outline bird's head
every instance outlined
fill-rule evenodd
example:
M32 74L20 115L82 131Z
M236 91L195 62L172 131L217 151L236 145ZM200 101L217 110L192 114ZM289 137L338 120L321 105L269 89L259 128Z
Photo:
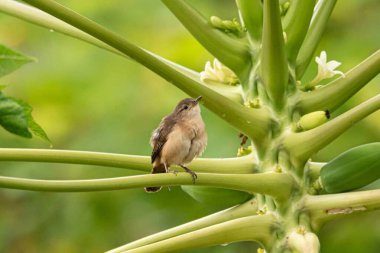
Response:
M189 119L192 117L194 117L200 115L200 109L199 102L202 98L202 96L200 96L195 99L189 98L188 98L181 100L177 105L174 112L177 116L183 119Z

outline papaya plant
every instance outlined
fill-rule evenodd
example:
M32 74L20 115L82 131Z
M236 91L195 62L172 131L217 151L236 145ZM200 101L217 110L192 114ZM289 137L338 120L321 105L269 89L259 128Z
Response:
M206 63L204 71L200 73L163 58L136 45L97 23L54 1L46 0L24 0L28 5L12 0L1 0L0 11L27 21L87 42L141 64L177 87L192 97L202 96L204 106L242 133L243 141L237 157L220 159L203 158L195 160L188 166L199 175L194 185L191 176L185 173L148 174L114 178L79 180L41 180L0 176L0 187L37 191L70 192L113 190L154 186L179 186L197 200L216 205L215 199L221 198L227 209L188 223L149 236L108 251L113 253L120 252L140 253L149 252L172 252L242 241L256 241L261 245L257 252L320 252L318 233L323 225L337 218L355 213L380 209L380 189L368 185L380 178L380 144L376 142L353 148L327 163L312 162L311 157L338 137L356 123L380 109L380 93L337 116L330 115L355 94L380 72L380 50L376 51L346 73L336 70L340 65L339 61L329 60L326 51L315 52L337 0L235 0L239 13L239 19L227 20L216 16L204 17L186 0L161 0L184 26L216 59ZM149 156L142 156L76 151L33 149L4 149L0 150L0 160L100 165L149 172L151 168ZM303 78L316 53L317 75L309 81ZM248 138L249 145L243 145Z

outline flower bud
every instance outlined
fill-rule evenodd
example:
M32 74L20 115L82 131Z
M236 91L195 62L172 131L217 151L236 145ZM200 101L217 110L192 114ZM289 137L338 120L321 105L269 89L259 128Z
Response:
M223 25L222 24L223 20L216 16L211 16L210 19L211 24L216 28L220 28L218 29L222 28Z
M301 117L299 121L297 122L296 127L298 131L304 131L312 129L323 124L328 121L329 117L330 119L330 114L328 110L324 111L316 111L305 115Z
M245 102L244 103L245 106L251 108L260 108L260 99L258 98L256 98L252 100L251 99Z
M265 249L261 248L258 248L257 251L257 253L266 253Z
M201 81L206 82L209 80L229 85L236 85L239 81L237 77L234 72L225 66L215 58L212 65L209 61L207 61L205 66L205 70L200 73L200 77Z
M241 146L238 150L237 156L239 157L248 155L252 153L252 146L248 146L247 148L242 147Z
M210 18L210 22L213 27L218 29L222 30L227 33L233 33L236 35L241 35L241 34L243 31L243 29L239 22L235 19L231 20L223 20L220 18L216 16L211 16Z
M313 233L311 232L306 232L303 227L303 229L299 229L296 231L291 232L288 236L288 246L293 250L294 250L299 253L318 253L320 248L320 245L318 237Z

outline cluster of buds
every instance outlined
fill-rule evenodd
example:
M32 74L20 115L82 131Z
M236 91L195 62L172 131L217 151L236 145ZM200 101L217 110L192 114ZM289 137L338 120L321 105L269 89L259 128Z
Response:
M252 99L247 100L244 104L246 107L253 108L260 108L261 104L260 99L258 98L253 98L255 99L250 100Z
M240 37L241 36L242 36L244 31L242 27L239 22L235 19L231 20L223 20L220 18L216 16L211 16L210 18L210 22L213 27L221 30L227 33L231 33L236 35Z

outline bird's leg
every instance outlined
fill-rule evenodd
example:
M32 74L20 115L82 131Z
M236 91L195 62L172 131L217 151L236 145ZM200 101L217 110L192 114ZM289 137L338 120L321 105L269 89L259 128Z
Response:
M183 165L179 164L180 168L181 167L188 173L192 176L193 184L195 184L195 180L197 179L197 174L193 171Z
M167 173L172 173L176 175L177 175L178 172L174 170L171 170L166 164L165 162L164 164L166 172Z
M170 170L169 165L168 167L166 163L164 163L165 171L167 173L174 172ZM170 186L169 185L168 187L167 187L170 192L171 190Z

